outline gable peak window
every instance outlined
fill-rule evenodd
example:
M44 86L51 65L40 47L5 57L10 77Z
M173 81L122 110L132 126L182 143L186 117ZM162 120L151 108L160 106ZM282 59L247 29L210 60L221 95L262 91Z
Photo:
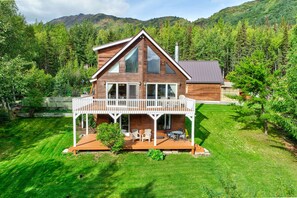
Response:
M127 55L126 54L125 61L126 73L137 73L138 71L138 47L133 48Z
M165 64L166 70L166 74L175 74L175 72L168 64L168 63Z
M160 58L148 45L147 47L147 73L158 74L160 73Z
M109 70L108 72L111 73L119 73L119 62L118 62L112 66Z

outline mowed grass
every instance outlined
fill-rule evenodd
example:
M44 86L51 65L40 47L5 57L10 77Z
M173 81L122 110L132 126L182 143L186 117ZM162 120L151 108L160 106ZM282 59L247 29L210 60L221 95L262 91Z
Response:
M235 114L231 106L209 105L197 106L196 127L196 143L200 143L211 152L211 156L195 158L188 154L168 155L164 161L154 161L147 158L145 153L123 153L116 156L108 153L82 154L75 156L71 154L61 154L62 150L72 145L72 118L20 119L8 125L0 127L1 136L0 143L0 197L216 197L220 196L247 197L297 196L297 160L295 156L286 150L280 138L275 134L266 137L260 129L244 129L243 125L234 120Z

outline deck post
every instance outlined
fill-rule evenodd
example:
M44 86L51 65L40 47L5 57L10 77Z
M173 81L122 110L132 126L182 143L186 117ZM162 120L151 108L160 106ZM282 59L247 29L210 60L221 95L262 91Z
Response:
M160 113L150 113L152 114L148 114L154 121L154 146L157 146L157 122L158 118L159 118L164 114Z
M73 146L76 147L76 115L77 114L73 113Z
M195 115L192 115L191 125L192 123L191 130L191 138L192 144L191 142L192 146L194 146L194 133L195 129L194 131L195 127L194 129L195 125Z
M154 146L157 146L157 119L154 119Z
M194 137L195 129L195 114L186 114L186 115L191 121L191 145L194 146L195 144L194 139L195 135Z
M81 125L83 129L84 128L83 115L82 113Z
M86 114L86 135L90 134L89 133L89 127L88 118L88 114Z

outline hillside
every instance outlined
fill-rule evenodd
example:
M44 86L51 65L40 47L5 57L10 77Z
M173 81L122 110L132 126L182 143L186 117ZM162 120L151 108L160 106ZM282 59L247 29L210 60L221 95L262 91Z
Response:
M172 25L178 21L184 23L190 23L190 22L183 18L178 17L170 16L155 18L145 21L140 20L131 18L122 18L110 15L106 15L101 13L93 15L89 14L85 15L83 14L68 16L66 16L51 20L51 21L47 23L51 24L64 23L67 28L69 28L74 25L77 24L84 22L90 22L94 24L96 26L103 28L108 28L114 26L120 26L126 24L132 24L136 26L144 27L151 26L159 26L165 22L169 22Z
M238 6L230 7L224 9L214 14L210 17L206 19L205 18L199 19L194 22L197 25L212 25L217 22L220 18L227 22L231 24L236 25L239 21L244 20L248 21L250 25L262 25L266 24L268 19L270 24L281 23L283 17L288 23L292 24L296 24L297 8L297 0L256 0L254 1L247 2Z

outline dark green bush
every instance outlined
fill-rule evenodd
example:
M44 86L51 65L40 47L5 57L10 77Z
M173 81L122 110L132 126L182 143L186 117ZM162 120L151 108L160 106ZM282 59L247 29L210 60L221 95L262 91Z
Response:
M124 135L122 134L121 129L118 123L113 123L109 124L107 123L103 123L99 125L98 124L97 130L98 134L97 135L97 140L99 140L106 146L114 153L118 153L119 151L123 149L125 143L124 139Z
M10 121L10 116L8 112L3 109L0 108L0 122L3 123L9 121Z
M165 158L165 154L161 151L157 149L158 150L152 149L150 149L147 154L147 156L154 160L161 161L159 160L164 160Z

